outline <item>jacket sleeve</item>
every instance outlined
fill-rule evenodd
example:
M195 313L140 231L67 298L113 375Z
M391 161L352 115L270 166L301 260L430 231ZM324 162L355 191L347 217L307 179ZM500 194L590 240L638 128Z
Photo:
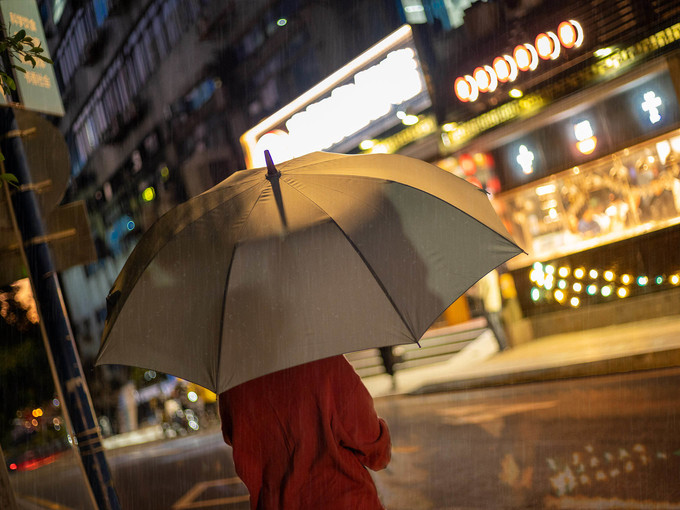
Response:
M385 421L377 416L373 403L372 397L352 368L354 379L353 391L347 392L341 407L338 411L337 419L336 436L341 447L351 450L363 465L375 471L383 469L387 466L391 458L391 440L389 430Z

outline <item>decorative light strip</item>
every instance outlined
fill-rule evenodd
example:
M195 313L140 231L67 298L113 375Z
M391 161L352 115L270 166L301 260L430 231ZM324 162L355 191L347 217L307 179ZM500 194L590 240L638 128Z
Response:
M560 266L535 262L532 267L529 277L532 284L530 292L530 297L533 302L556 302L564 306L579 307L585 297L599 295L604 298L611 299L617 298L622 299L634 294L634 287L643 288L665 285L675 287L680 286L680 270L668 275L658 275L652 278L646 275L617 274L613 269L600 270L595 268Z
M512 57L508 54L494 58L492 66L484 65L477 67L472 74L457 78L454 83L454 91L458 99L462 102L472 102L478 99L480 93L493 92L499 83L514 82L520 72L533 71L538 67L540 60L556 60L560 55L562 47L568 49L581 47L584 39L584 32L579 22L570 19L559 24L556 34L550 31L538 34L535 39L534 44L526 43L518 45L514 48Z

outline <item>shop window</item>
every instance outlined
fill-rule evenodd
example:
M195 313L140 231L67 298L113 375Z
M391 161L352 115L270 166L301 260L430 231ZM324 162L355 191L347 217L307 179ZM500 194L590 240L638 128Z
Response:
M500 194L495 199L507 227L520 246L528 252L530 260L544 260L621 240L680 223L680 129L668 134L534 182L529 185Z

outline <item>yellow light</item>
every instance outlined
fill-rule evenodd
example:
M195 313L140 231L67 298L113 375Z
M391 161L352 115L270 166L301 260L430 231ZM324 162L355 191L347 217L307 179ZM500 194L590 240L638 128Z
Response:
M575 282L572 287L575 292L581 292L583 287L581 283L577 282Z
M594 56L601 58L611 55L613 53L613 49L610 47L605 47L607 48L602 48L597 50L594 52Z
M379 143L378 143L371 149L371 153L384 154L388 153L388 148L385 144Z
M628 289L624 287L619 287L617 291L617 294L619 298L625 298L628 294Z
M451 123L447 123L442 126L443 131L448 132L450 132L454 130L454 125Z
M578 307L580 304L580 299L577 297L572 297L570 300L570 305L573 307Z
M32 411L32 415L36 418L42 416L43 414L43 412L41 408L37 408Z
M376 143L376 140L367 139L360 142L359 147L362 150L368 150L374 147Z
M605 286L604 285L601 289L601 292L602 296L607 297L611 295L612 291L612 287L609 285Z
M169 169L167 166L164 166L161 170L160 172L161 176L164 180L167 180L170 174Z
M546 273L551 275L554 274L555 270L555 267L551 265L546 265L545 267L545 271Z
M597 137L592 136L584 140L577 142L576 146L579 151L584 154L587 155L591 154L595 149L597 144Z
M585 270L582 268L577 268L574 272L574 276L579 279L583 278L585 274Z
M37 427L38 425L38 421L36 419L32 419L31 422L34 427Z
M509 96L515 99L521 98L524 95L522 91L516 88L514 88L509 91Z
M678 285L680 282L680 275L676 274L669 276L669 282L673 285Z
M632 278L630 275L626 274L625 274L621 276L621 281L624 285L628 285L632 280Z
M142 193L142 199L146 202L148 202L153 201L156 195L155 190L154 188L150 186L145 189Z
M402 120L402 124L409 126L414 125L418 123L419 119L416 115L406 115Z
M566 296L564 292L563 291L558 289L554 292L554 296L557 301L561 303L562 302L563 302Z
M598 276L598 271L594 269L592 269L589 271L589 275L591 279L596 279Z
M565 267L560 267L558 271L559 276L563 278L566 278L569 274L569 268Z
M615 277L615 275L612 271L608 270L606 271L605 271L603 275L606 281L613 281Z

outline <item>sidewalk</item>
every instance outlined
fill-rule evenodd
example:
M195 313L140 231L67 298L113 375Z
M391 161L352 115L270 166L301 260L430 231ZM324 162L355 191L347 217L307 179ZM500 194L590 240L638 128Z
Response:
M420 394L433 392L463 390L476 388L615 373L680 366L680 315L661 318L567 334L555 335L534 340L500 353L492 334L487 330L462 350L444 362L399 371L395 374L396 388L392 388L392 380L385 374L364 378L364 383L375 398L401 394Z

